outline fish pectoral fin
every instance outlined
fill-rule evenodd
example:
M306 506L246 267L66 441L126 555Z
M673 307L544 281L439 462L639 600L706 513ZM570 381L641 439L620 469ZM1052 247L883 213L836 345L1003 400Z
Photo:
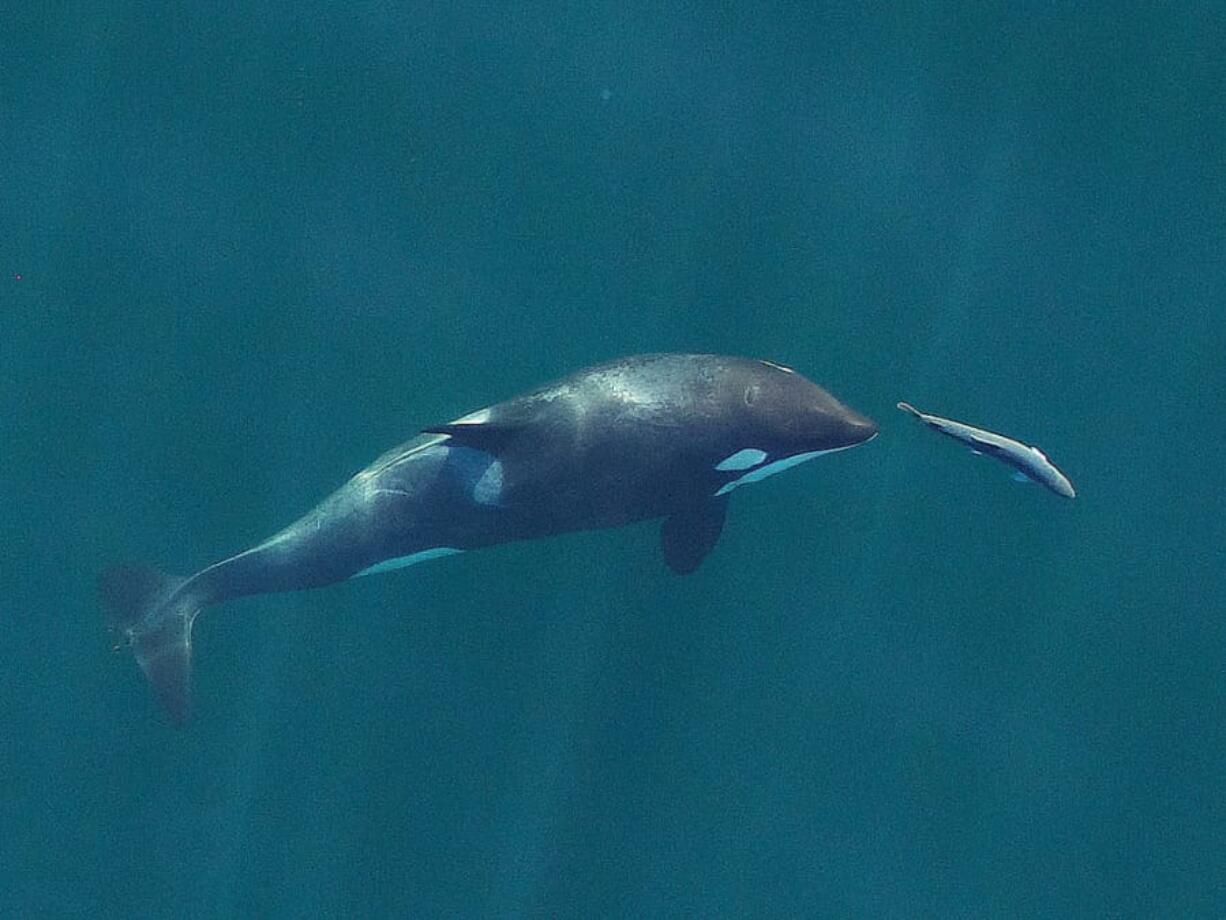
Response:
M971 439L965 443L970 451L979 456L988 456L997 458L1001 458L1002 452L998 446L989 442L978 439Z
M1015 470L1012 474L1013 481L1020 483L1030 483L1034 481L1024 473L1019 470Z
M666 563L673 572L679 574L688 574L696 570L718 541L726 515L727 498L721 496L677 512L665 518L660 532L661 547Z

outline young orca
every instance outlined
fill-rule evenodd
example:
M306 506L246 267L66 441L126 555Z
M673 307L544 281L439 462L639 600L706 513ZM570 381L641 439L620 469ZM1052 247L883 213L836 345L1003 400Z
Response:
M1069 479L1038 449L1002 435L959 422L920 412L907 402L898 402L897 408L909 413L931 428L966 445L976 454L992 456L1016 470L1014 476L1020 480L1038 482L1057 494L1070 499L1075 497L1075 491Z
M181 724L188 716L192 622L202 608L244 595L312 588L489 545L580 530L614 527L645 519L664 518L660 539L666 563L679 574L695 570L718 540L730 491L822 454L852 447L875 437L878 427L793 370L770 362L712 355L661 354L625 358L586 369L536 390L434 427L382 456L295 523L256 546L182 578L145 566L118 566L99 576L99 592L114 628L123 635L172 720Z

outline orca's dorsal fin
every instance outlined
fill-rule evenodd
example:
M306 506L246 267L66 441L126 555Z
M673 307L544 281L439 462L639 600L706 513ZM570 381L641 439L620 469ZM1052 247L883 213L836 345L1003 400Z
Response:
M720 496L677 512L665 518L661 528L661 546L666 563L672 571L678 574L688 574L696 570L718 541L726 515L727 498Z
M460 445L495 455L501 452L521 431L519 426L495 423L464 423L454 422L423 428L422 432L427 433L447 435Z

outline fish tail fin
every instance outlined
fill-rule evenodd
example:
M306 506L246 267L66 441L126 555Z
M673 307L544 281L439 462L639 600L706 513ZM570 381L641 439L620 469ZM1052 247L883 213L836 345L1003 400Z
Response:
M913 415L918 418L922 418L922 413L910 404L904 401L897 402L897 408Z
M99 596L106 610L110 628L124 636L159 701L175 724L180 725L187 720L190 709L191 633L192 622L204 603L191 592L181 591L190 579L167 574L149 565L122 565L108 569L99 576L97 584Z

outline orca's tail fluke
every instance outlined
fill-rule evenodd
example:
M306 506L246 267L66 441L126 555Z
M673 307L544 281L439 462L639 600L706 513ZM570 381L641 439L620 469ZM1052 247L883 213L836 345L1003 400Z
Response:
M143 565L122 565L107 570L98 577L98 593L106 609L110 628L124 636L160 702L174 723L181 725L187 720L190 708L191 634L192 623L202 604L191 590L183 590L189 579L164 573L154 567Z

